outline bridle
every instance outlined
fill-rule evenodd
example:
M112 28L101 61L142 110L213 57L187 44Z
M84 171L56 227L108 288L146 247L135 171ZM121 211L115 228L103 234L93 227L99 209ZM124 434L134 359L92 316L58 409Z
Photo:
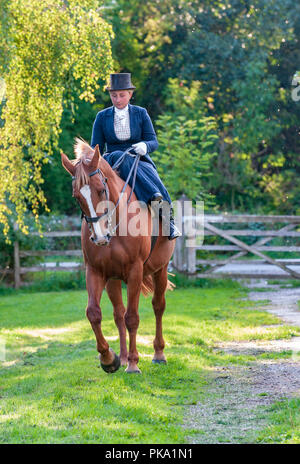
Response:
M113 236L114 236L117 229L119 227L120 221L116 226L112 227L112 221L113 215L121 200L123 196L127 186L132 173L133 173L133 180L130 194L126 204L129 204L134 188L135 184L137 169L140 157L140 155L136 154L131 154L129 151L134 149L130 146L122 155L112 167L112 169L117 169L125 158L126 154L128 154L131 156L135 156L135 159L130 170L122 190L120 193L118 200L111 212L109 210L109 191L107 183L107 179L99 168L98 168L87 176L91 177L98 174L102 183L104 187L99 194L105 193L107 204L106 211L98 216L90 217L84 214L79 202L78 201L81 211L81 218L84 218L88 225L90 232L93 233L92 224L96 223L105 216L107 216L108 232L105 236L104 234L103 236L108 244ZM77 178L72 175L72 182ZM90 240L94 241L93 235Z
M94 171L87 176L92 177L95 175L99 174L100 179L104 187L99 193L100 194L105 193L107 203L107 207L105 212L99 215L92 217L88 216L84 213L78 200L79 206L81 210L81 218L85 220L88 226L91 233L94 233L91 226L96 223L105 216L108 215L108 226L109 232L104 237L108 243L111 237L110 232L112 219L112 215L109 215L109 191L107 183L107 179L99 168ZM74 176L72 176L72 182L77 178ZM92 235L91 240L94 241L93 237Z

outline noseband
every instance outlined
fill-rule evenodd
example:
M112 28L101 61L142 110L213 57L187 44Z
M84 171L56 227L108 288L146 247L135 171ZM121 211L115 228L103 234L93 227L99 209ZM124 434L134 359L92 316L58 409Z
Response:
M137 171L138 165L140 159L140 155L134 152L134 154L130 154L133 148L129 147L122 155L118 161L112 166L112 169L117 169L123 161L126 155L135 156L135 159L132 165L122 190L120 193L118 200L112 211L109 214L109 190L107 184L107 178L103 174L99 168L89 174L89 177L99 174L102 184L103 182L104 188L101 193L105 192L107 203L107 211L103 213L99 216L91 217L86 216L80 207L82 213L82 217L86 220L90 230L92 233L91 224L96 223L107 214L108 230L110 231L104 236L108 244L114 235L116 231L119 226L119 222L112 230L112 218L113 214L120 202L123 196L130 179L131 175L133 175L133 179L131 189L127 203L128 205L134 190ZM72 180L76 180L76 177L72 175Z
M94 171L87 176L91 177L99 173L100 179L101 181L104 186L104 190L103 188L100 193L105 193L107 204L106 212L103 213L98 216L92 217L85 215L79 203L82 215L81 216L82 220L84 218L87 223L90 230L92 232L91 224L96 223L105 216L108 215L108 228L110 232L104 236L108 243L110 241L111 237L111 223L112 215L109 214L109 190L107 184L107 179L103 174L99 168ZM77 178L74 176L72 176L72 181L73 181Z

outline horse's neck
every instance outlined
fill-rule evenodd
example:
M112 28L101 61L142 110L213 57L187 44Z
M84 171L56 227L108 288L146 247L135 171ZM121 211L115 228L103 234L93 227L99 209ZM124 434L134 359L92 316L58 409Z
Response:
M107 179L110 195L110 201L111 201L115 204L116 204L119 198L119 196L123 188L125 183L116 173L107 162L103 158L101 161L101 169Z
M151 215L148 209L142 208L136 212L128 212L128 198L125 193L124 197L121 193L124 187L125 183L116 173L107 162L103 159L103 164L101 164L101 169L107 180L109 192L109 198L114 206L118 205L115 212L116 214L116 224L124 224L123 219L122 210L124 213L127 209L126 221L132 217L138 214L142 214L144 218L140 217L140 221L142 229L141 231L143 236L147 236L151 237ZM129 203L131 203L137 200L137 199L133 192ZM129 197L131 188L128 184L126 189ZM119 235L120 228L117 228L117 235ZM126 226L128 228L128 221Z

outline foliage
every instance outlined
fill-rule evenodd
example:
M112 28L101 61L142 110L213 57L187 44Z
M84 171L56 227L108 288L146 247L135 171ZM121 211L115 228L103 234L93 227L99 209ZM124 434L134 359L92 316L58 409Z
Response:
M0 25L0 70L6 86L5 104L2 108L2 119L4 123L0 131L1 142L0 149L0 220L4 225L4 234L8 232L8 216L15 212L20 226L23 232L27 231L24 221L25 210L30 207L37 221L40 207L48 211L45 195L42 190L43 179L41 173L42 166L50 161L53 147L57 145L63 108L72 102L74 94L87 101L94 101L94 92L99 86L99 78L105 81L112 68L110 41L112 34L111 26L104 21L98 8L99 2L95 0L70 0L69 2L49 0L42 2L35 0L4 0L4 13Z
M47 199L47 204L52 213L57 214L63 213L69 215L79 215L79 211L78 204L72 196L72 187L69 174L62 168L59 150L54 148L53 152L53 156L49 158L49 162L42 166L42 176L44 180L43 190ZM80 137L89 141L91 134L93 122L98 109L93 107L96 105L80 99L74 95L74 104L70 107L64 109L61 122L61 131L59 139L59 148L70 157L70 159L74 158L74 149L73 151L75 137Z
M137 81L139 102L147 107L152 115L157 116L168 110L165 90L170 77L187 81L188 86L194 81L201 81L201 94L208 104L209 114L216 118L219 141L216 157L211 160L210 169L213 173L207 185L207 190L215 195L217 204L221 209L256 212L294 214L299 210L298 193L299 165L298 123L300 115L300 105L291 98L291 83L296 70L295 63L299 62L300 48L297 38L300 32L300 5L292 0L256 0L250 4L247 0L201 1L168 0L164 2L146 0L139 6L137 0L117 0L113 3L108 0L105 14L116 32L113 49L119 69L130 70Z
M80 249L80 237L68 237L52 238L37 234L38 230L34 216L27 213L24 219L24 224L28 232L27 234L23 234L21 230L13 224L12 218L9 218L10 223L9 234L7 238L4 234L0 234L0 269L12 270L14 263L14 250L13 241L18 240L20 251L33 250L55 250ZM80 230L80 218L76 218L72 217L66 218L62 216L52 214L50 215L41 215L38 220L43 232L51 231L74 230ZM21 265L28 266L44 261L45 257L35 257L22 257ZM7 281L7 278L14 276L10 275L2 276L2 280ZM52 256L52 261L56 258ZM0 230L4 227L1 225ZM9 243L6 242L8 237Z
M279 206L272 201L280 194L279 202L291 205L278 190L274 196L271 192L274 180L289 166L284 162L281 167L273 165L274 158L282 159L285 155L285 147L273 143L281 135L284 125L282 118L282 107L289 101L290 83L282 82L277 72L283 57L280 51L282 44L289 40L294 41L292 11L295 7L290 0L283 2L258 0L250 5L247 1L213 2L196 11L196 2L191 4L190 11L192 28L188 29L186 38L177 49L176 71L181 78L190 79L190 75L202 82L204 94L211 96L211 110L218 122L218 132L220 139L218 154L211 167L215 175L211 180L211 190L216 196L216 201L224 209L246 211L259 209L271 212Z
M175 77L174 73L169 71L174 59L174 47L173 34L182 18L182 8L189 3L184 0L146 0L142 2L138 0L104 0L105 7L104 16L112 25L115 35L115 39L112 44L113 55L115 60L115 67L119 72L128 71L133 73L133 82L137 88L136 94L141 106L146 106L154 118L161 112L164 105L162 93L166 86L169 77Z
M190 288L224 288L229 289L236 290L240 292L247 292L247 289L241 285L241 283L236 280L226 279L226 278L217 280L219 279L201 278L193 277L189 276L189 277L183 274L177 272L169 275L169 280L174 283L177 289Z
M211 206L211 199L205 190L203 179L212 174L209 170L211 157L215 155L213 151L217 137L215 119L211 116L206 116L205 106L198 103L203 99L200 93L200 82L194 81L189 88L184 81L178 81L178 79L170 79L166 97L167 111L159 117L156 123L158 130L159 150L152 156L157 162L158 168L172 196L177 199L183 193L191 200L207 200Z
M4 284L0 285L0 295L14 295L21 293L53 292L73 290L86 290L86 285L85 272L81 270L69 272L65 271L57 271L53 272L48 270L32 273L28 273L23 279L24 282L26 278L26 285L23 285L20 290L16 290L11 286ZM29 278L31 282L28 282Z
M15 215L14 200L16 196L26 198L25 205L42 213L46 206L56 213L73 214L78 210L70 197L66 202L66 192L70 192L70 179L61 167L58 146L72 156L73 137L80 136L89 141L96 112L110 104L109 97L97 83L104 81L112 66L108 43L114 31L112 46L113 68L117 71L131 72L133 81L137 87L133 103L147 108L154 122L172 110L171 120L166 121L170 129L176 131L173 113L183 116L179 102L170 105L170 78L185 82L184 88L191 89L195 82L200 82L198 97L203 117L214 117L218 142L213 151L218 154L208 160L209 167L195 183L199 182L201 194L209 192L214 196L217 209L254 213L299 214L299 132L300 102L292 99L292 83L300 58L300 4L291 0L222 0L167 0L163 2L156 0L92 0L65 2L47 0L36 7L37 0L2 0L0 23L0 101L6 83L1 78L10 68L16 79L16 96L23 105L20 117L27 128L30 122L30 142L15 143L17 132L10 137L11 150L2 150L0 165L2 178L0 190L7 203L1 203L2 219L10 209ZM85 21L71 15L71 8L88 10L100 20L99 27L92 29L86 24L80 26L87 32L80 36L83 43L78 44L75 21ZM186 114L177 145L181 147L185 140L195 149L193 138L199 127L189 127L193 110ZM80 98L88 85L82 79L96 83L93 87L94 103ZM37 131L36 125L40 126L41 139L51 141L38 151L31 130ZM48 85L46 90L39 84L46 96L32 97L40 79ZM4 113L8 107L8 100L0 105L0 128L4 126ZM169 187L171 173L162 167L160 172ZM185 167L191 157L183 149L181 164ZM44 100L60 111L49 115ZM59 94L62 84L64 88L62 106L54 96ZM80 62L83 66L77 71L82 77L74 77L73 70ZM55 16L57 11L58 18L49 26L49 16ZM23 212L24 202L17 205L20 216ZM56 6L43 11L45 3ZM19 162L15 161L14 151L19 154ZM25 4L28 14L18 6ZM38 60L40 51L46 59ZM78 50L80 59L73 59ZM43 123L37 125L37 116ZM60 16L59 5L64 7ZM44 71L37 65L41 61ZM157 165L160 169L160 160L158 156ZM25 24L30 16L31 24ZM19 117L13 118L19 125ZM161 134L164 128L157 126ZM47 41L38 39L47 36ZM21 73L21 64L26 71ZM17 47L22 39L22 47Z

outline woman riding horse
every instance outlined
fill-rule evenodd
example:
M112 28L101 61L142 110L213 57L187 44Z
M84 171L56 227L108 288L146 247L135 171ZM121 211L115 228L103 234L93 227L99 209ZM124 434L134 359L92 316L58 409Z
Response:
M173 286L168 280L168 265L174 250L175 243L162 233L162 223L153 250L151 244L151 211L147 208L132 208L138 198L130 188L116 173L100 154L97 144L94 150L85 142L79 139L75 143L76 160L70 160L65 154L61 153L63 167L72 175L72 191L80 206L83 218L81 230L82 247L86 271L86 283L88 294L88 302L86 313L95 334L102 368L107 372L115 372L122 365L127 365L126 373L139 373L138 363L139 359L136 343L137 332L139 325L139 315L138 311L140 292L146 293L153 292L152 304L156 319L153 363L166 363L164 352L165 343L162 332L162 317L166 306L165 291ZM105 287L114 309L114 318L120 334L120 357L111 349L103 334L101 325L102 317L100 302ZM106 224L113 224L113 216L117 224L123 224L123 234L119 227L107 235ZM127 308L123 305L121 280L127 284ZM145 233L133 233L132 224L141 223ZM115 206L111 212L107 206L105 213L98 210L100 205L107 205L110 201ZM121 195L125 190L129 195L128 200L121 202ZM126 328L129 334L129 351L127 351Z
M169 228L169 240L173 240L181 235L174 223L174 218L170 195L160 179L156 167L149 154L155 150L158 146L156 135L150 118L145 108L129 104L135 88L132 83L130 73L116 73L110 75L110 85L108 89L113 106L98 112L93 127L91 145L94 149L98 145L102 154L106 143L105 160L113 167L122 156L124 152L132 147L134 152L140 156L134 187L134 191L138 199L148 204L164 201L168 202L170 208L162 208L162 220ZM128 153L118 167L118 173L122 179L126 181L134 161L134 157ZM131 178L128 185L133 186Z

